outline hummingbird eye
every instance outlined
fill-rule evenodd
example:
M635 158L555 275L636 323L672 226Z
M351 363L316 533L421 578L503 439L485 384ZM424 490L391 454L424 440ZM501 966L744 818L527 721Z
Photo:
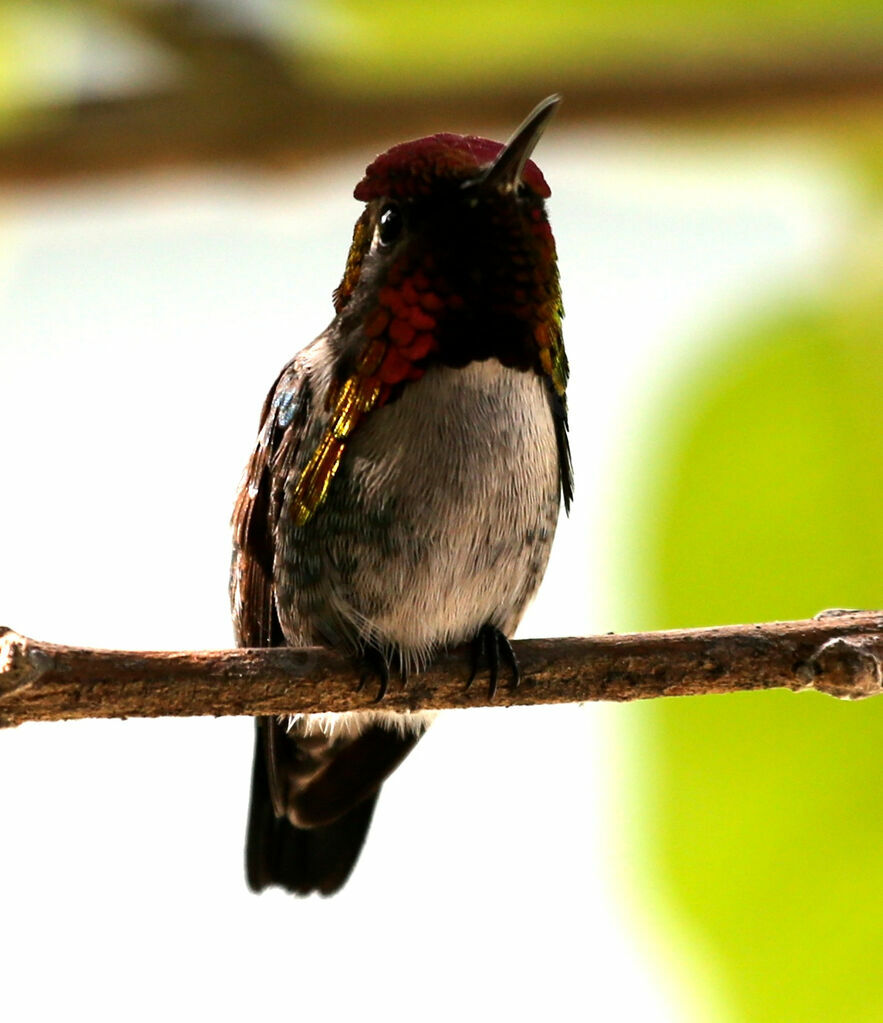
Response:
M378 238L381 245L388 246L395 242L401 233L403 226L403 217L399 206L394 203L387 203L382 209L378 222Z

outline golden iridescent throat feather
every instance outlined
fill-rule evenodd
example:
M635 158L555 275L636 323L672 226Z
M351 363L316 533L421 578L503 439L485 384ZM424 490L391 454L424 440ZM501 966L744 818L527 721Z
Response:
M330 484L339 466L344 450L346 440L364 415L376 406L381 395L381 385L352 375L340 389L334 407L331 423L322 440L298 480L293 495L293 517L297 526L305 525L325 499Z

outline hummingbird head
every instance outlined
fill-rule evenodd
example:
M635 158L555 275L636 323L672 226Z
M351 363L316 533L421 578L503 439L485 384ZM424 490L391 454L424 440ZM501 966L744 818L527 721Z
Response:
M387 390L421 377L433 362L455 367L496 356L504 365L547 374L562 395L566 381L566 364L560 330L562 312L554 241L544 205L551 190L530 156L560 99L553 95L533 111L506 144L472 136L438 134L394 146L371 162L353 195L367 204L357 223L343 279L335 294L335 307L345 335L365 338L353 365L342 367L345 376L355 373Z
M337 316L326 337L338 352L337 376L327 398L331 418L326 433L298 480L292 500L296 525L305 525L322 502L340 464L348 439L364 416L394 400L408 382L419 380L433 364L456 367L495 357L505 366L546 376L556 392L560 423L566 419L567 362L561 336L562 311L555 248L544 204L551 191L530 156L560 99L553 95L538 106L505 145L479 137L439 134L395 146L372 162L353 194L367 204L356 224L344 276L334 296ZM564 484L565 503L569 501L569 483Z

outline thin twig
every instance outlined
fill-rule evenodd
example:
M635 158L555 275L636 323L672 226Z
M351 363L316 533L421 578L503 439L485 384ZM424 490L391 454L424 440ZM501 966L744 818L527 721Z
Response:
M883 692L883 612L827 611L812 620L580 638L525 640L514 643L521 668L521 684L517 689L502 684L492 701L480 678L467 689L469 650L464 647L444 654L404 686L392 684L382 707L391 711L539 704L601 700L626 701L655 697L724 693L775 688L812 689L842 698L859 699ZM357 666L345 656L322 648L243 649L205 652L122 652L71 647L35 641L8 630L0 630L0 725L78 718L251 715L370 709L375 696L370 686L360 692Z

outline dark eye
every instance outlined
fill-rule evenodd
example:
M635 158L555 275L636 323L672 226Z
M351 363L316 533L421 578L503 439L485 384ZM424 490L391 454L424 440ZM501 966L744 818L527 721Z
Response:
M403 219L400 208L394 203L388 203L382 209L378 223L378 235L380 244L385 246L392 245L400 235L403 225Z

